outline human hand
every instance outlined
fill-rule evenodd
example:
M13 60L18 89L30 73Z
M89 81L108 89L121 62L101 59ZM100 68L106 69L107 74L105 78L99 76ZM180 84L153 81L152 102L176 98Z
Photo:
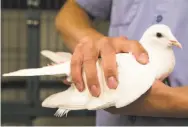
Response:
M76 47L73 54L71 62L71 73L72 79L76 86L76 87L79 91L83 91L85 87L85 84L83 83L82 74L82 68L83 66L86 74L87 84L90 92L93 96L98 97L100 94L100 87L97 75L96 63L99 57L103 58L102 59L102 65L107 83L107 84L110 89L116 89L117 85L117 74L116 59L115 55L116 53L125 52L132 52L136 59L136 60L142 64L146 64L148 61L148 57L147 53L143 47L136 41L132 40L128 40L127 38L123 37L109 37L103 36L98 39L94 39L90 37L86 37L79 42Z

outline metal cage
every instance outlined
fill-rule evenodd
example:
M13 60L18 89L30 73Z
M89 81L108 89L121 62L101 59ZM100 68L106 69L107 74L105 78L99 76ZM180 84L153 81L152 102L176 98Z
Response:
M54 25L54 18L56 14L58 9L64 4L65 0L2 0L2 16L1 20L2 26L2 55L1 59L2 69L1 73L9 72L24 68L33 68L43 66L48 63L47 59L40 57L40 52L42 49L46 49L54 51L61 51L66 49L62 41L56 32ZM1 77L2 81L1 80L2 95L1 99L2 109L2 124L9 123L19 123L27 125L32 125L32 121L38 117L43 116L47 116L52 117L56 110L57 109L50 109L41 107L41 101L46 97L56 92L61 91L66 89L65 85L62 85L62 82L47 76L42 78L37 77L15 78L7 78ZM87 111L75 111L69 113L69 116L95 116L95 112Z

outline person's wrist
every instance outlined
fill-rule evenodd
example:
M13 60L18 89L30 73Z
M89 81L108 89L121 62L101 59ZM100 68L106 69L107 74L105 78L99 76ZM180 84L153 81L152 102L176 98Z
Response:
M102 42L100 40L104 39L102 38L108 38L106 36L91 28L87 28L89 29L85 29L84 32L85 33L87 33L83 35L78 41L80 43L93 43L97 48L99 46L99 42Z
M99 39L103 37L106 37L101 33L92 28L89 28L85 31L87 31L88 36L94 39Z
M84 30L84 34L80 40L84 40L82 39L88 38L94 41L97 41L102 38L105 37L103 34L92 28L85 28Z

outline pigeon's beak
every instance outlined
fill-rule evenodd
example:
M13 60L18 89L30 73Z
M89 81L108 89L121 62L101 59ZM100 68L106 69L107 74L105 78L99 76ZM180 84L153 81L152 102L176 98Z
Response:
M182 48L182 46L178 41L174 40L170 40L170 41L172 45L177 47Z

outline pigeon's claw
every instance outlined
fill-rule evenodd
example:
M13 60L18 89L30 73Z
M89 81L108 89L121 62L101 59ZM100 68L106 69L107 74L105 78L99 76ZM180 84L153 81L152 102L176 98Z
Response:
M68 112L71 110L60 108L59 108L54 115L54 116L59 117L63 117L65 115L67 118Z

